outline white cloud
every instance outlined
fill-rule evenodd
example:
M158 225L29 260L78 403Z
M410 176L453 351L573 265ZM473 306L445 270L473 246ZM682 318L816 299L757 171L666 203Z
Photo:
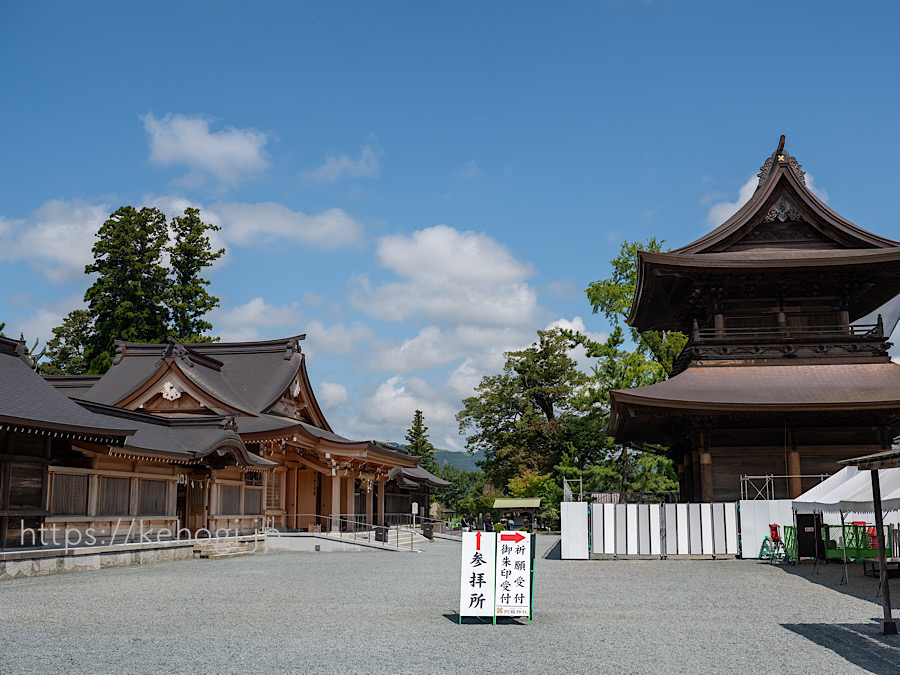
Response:
M709 209L707 217L707 223L713 227L717 227L722 224L735 213L753 196L758 184L758 179L754 174L746 183L741 186L737 200L734 202L719 202L712 205Z
M322 381L316 390L316 397L318 401L323 407L330 408L335 408L349 402L349 396L346 387L341 384Z
M281 204L267 202L258 204L236 203L225 203L215 204L210 207L222 218L224 240L241 245L249 245L257 243L269 243L280 239L308 244L320 249L330 249L357 243L362 240L363 226L341 209L333 208L311 215L292 210Z
M399 321L420 313L430 320L439 323L491 326L529 325L537 308L535 291L524 280L534 272L532 267L515 259L508 249L483 233L461 232L444 224L405 235L393 235L382 238L378 244L377 255L381 264L405 280L385 283L373 288L366 277L359 280L359 289L351 295L351 302L355 307L380 318Z
M376 336L371 328L357 321L349 326L339 323L326 327L321 321L313 320L304 324L304 332L307 336L304 351L333 355L348 356L359 353L359 345L370 341Z
M61 325L67 314L75 309L82 309L86 307L81 293L69 295L49 303L41 302L33 314L20 318L7 320L7 325L4 332L10 337L18 338L20 334L24 335L30 349L36 338L40 341L38 351L42 350L49 339L53 338L52 329Z
M465 164L461 169L457 171L457 175L461 177L470 179L479 177L485 172L477 165L476 160L472 159Z
M411 423L415 410L422 410L429 424L451 424L455 418L455 409L436 397L424 381L414 377L408 381L398 376L393 376L378 386L374 394L366 398L358 409L360 421L370 425L390 425L396 428L406 429Z
M815 185L813 175L809 173L806 173L804 178L807 186L813 194L823 202L827 202L829 198L829 195L827 191Z
M78 200L72 201L50 200L40 207L28 221L0 219L0 260L11 262L23 260L55 282L61 283L83 280L85 266L93 261L92 249L96 233L111 211L107 205L92 205Z
M738 211L753 195L758 185L758 177L754 175L749 178L746 183L741 186L737 200L733 202L724 201L713 204L709 209L707 217L707 223L714 228L722 224ZM827 202L829 197L827 191L816 186L812 175L806 172L805 179L807 187L823 202Z
M359 158L354 159L344 153L338 156L327 155L325 163L315 169L303 172L300 176L307 180L322 183L333 183L342 178L368 177L373 178L378 176L380 172L380 158L383 154L383 150L373 140L361 147Z
M287 332L292 334L298 331L303 316L296 301L290 305L274 306L266 304L262 297L256 297L247 303L227 310L217 309L210 312L210 321L217 328L217 333L223 341L255 341L270 336L267 330L264 334L260 329L288 329Z
M195 171L213 175L225 183L235 183L267 167L268 162L264 154L264 148L268 140L268 135L253 129L239 129L228 127L212 133L209 128L209 120L203 117L169 113L160 120L151 113L140 117L150 138L150 160L161 165L183 164Z
M603 333L588 331L583 320L579 315L570 320L563 318L557 319L546 326L544 330L549 330L553 328L559 328L574 331L582 334L594 341L599 342L605 342L609 337L607 333ZM595 361L589 358L584 347L579 345L574 348L570 354L577 364L579 369L586 373L590 373Z
M406 374L425 371L437 366L468 357L470 363L485 360L495 363L497 354L522 348L530 343L531 330L512 327L500 327L458 326L445 331L433 324L422 329L416 336L399 342L383 341L374 348L367 367L369 371L378 372L382 371Z

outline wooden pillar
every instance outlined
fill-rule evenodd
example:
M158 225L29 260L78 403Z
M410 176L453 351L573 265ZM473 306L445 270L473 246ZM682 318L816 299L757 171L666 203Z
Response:
M701 480L701 502L712 502L714 495L714 484L712 462L712 455L708 451L707 447L704 452L699 453Z
M298 493L298 471L297 467L289 467L287 473L285 480L285 509L287 513L286 522L287 529L297 529L299 526L297 515Z
M338 474L331 477L331 510L330 531L335 532L340 531L341 527L340 516L341 518L341 478Z
M685 477L686 475L684 463L684 459L683 456L681 460L676 466L677 475L679 486L679 501L687 501L686 496L686 490Z
M370 489L367 489L366 494L366 522L369 527L374 523L373 498L374 482L373 482Z
M684 488L683 501L690 502L693 498L694 490L692 453L689 451L685 451L683 458Z
M379 526L384 526L385 518L385 488L386 482L382 481L378 483L378 509L377 522Z
M211 531L215 530L213 522L218 513L218 506L216 478L217 470L214 469L210 471L209 483L207 495L208 516L207 521L207 528Z
M356 517L355 512L355 479L351 476L347 475L346 480L345 492L346 512L346 518L350 521L354 521ZM352 525L348 524L348 528L356 529Z
M692 450L691 455L693 482L691 501L702 501L702 484L700 460L700 454L699 450Z
M802 481L801 477L802 471L801 467L800 454L798 450L795 446L789 454L788 458L789 488L789 497L794 500L802 494Z

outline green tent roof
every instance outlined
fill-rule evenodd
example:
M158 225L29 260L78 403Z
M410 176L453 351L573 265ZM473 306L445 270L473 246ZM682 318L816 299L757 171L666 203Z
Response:
M535 508L539 508L541 504L541 498L497 498L494 502L493 508L498 509L512 509L519 508L524 509Z

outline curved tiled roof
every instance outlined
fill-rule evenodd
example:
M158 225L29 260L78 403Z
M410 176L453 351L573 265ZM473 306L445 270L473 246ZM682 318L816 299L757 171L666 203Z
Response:
M23 342L0 338L0 424L15 428L19 426L83 437L90 437L112 445L121 445L125 438L133 434L133 429L110 423L106 418L94 414L84 409L44 380L34 371L26 354Z

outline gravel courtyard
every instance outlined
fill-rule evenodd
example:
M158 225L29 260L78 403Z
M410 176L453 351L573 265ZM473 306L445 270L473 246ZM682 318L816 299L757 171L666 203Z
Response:
M880 636L881 607L874 596L878 584L853 568L850 590L837 586L841 570L835 564L814 577L812 565L782 568L744 561L563 561L555 558L557 537L539 536L536 565L535 616L532 625L507 619L495 626L475 621L457 625L460 552L458 543L437 540L420 555L371 551L355 553L271 553L220 561L195 560L0 583L0 673L112 672L545 673L704 673L709 672L900 673L900 636ZM895 582L895 607L900 608L900 582Z

